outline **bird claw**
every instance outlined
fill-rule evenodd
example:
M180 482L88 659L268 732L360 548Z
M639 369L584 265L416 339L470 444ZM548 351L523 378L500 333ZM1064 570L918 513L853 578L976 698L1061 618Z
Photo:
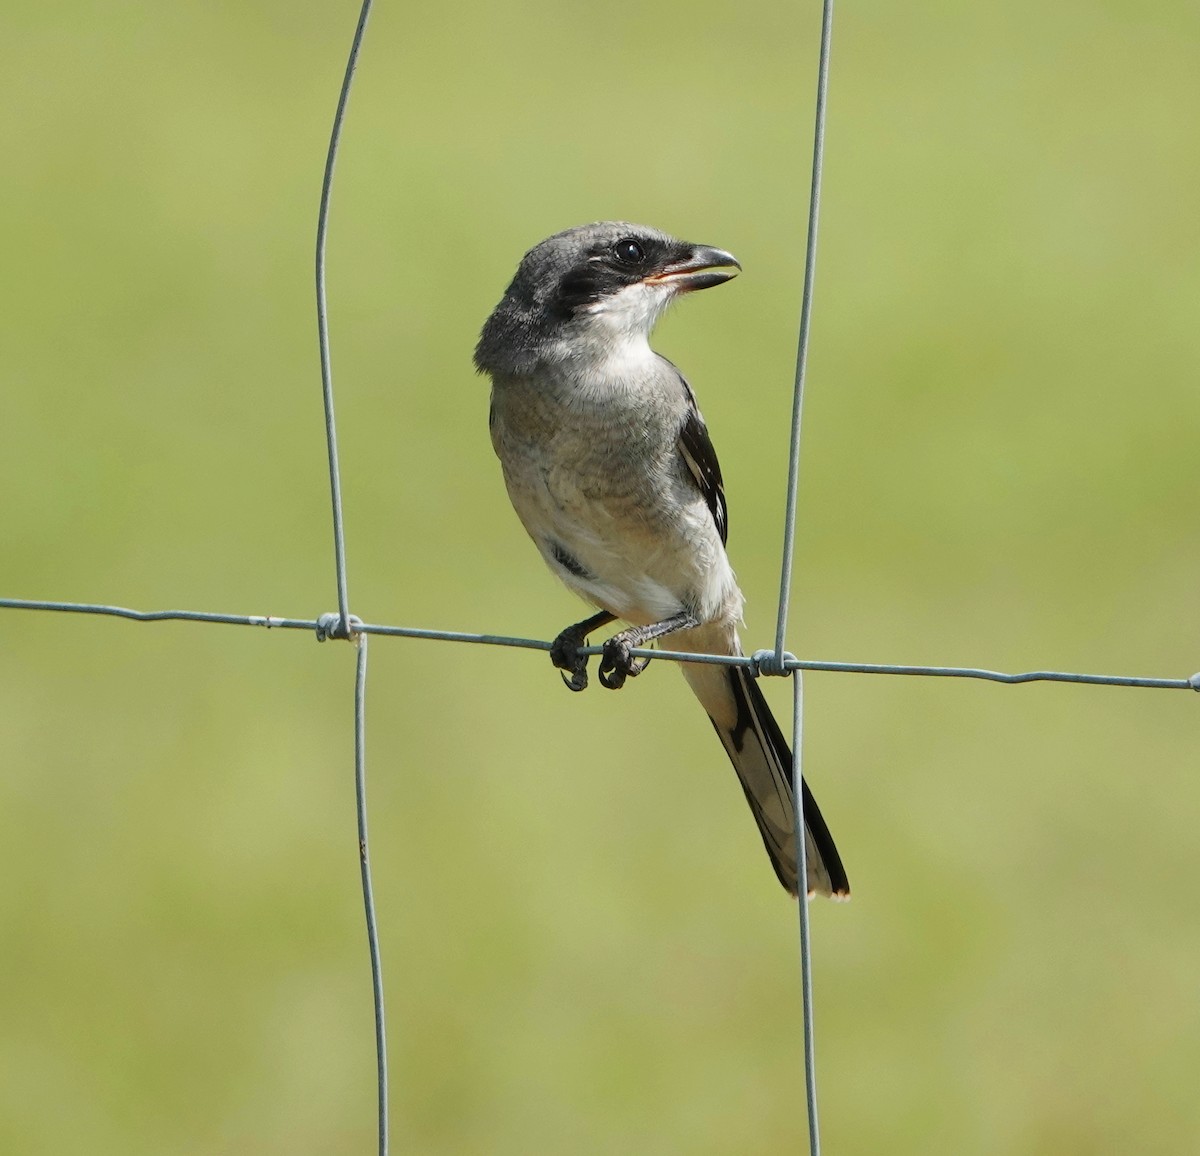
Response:
M588 686L588 676L586 671L588 656L579 653L579 647L586 642L586 638L572 628L568 628L558 635L551 646L550 657L554 666L559 669L564 685L573 692L582 692Z
M588 677L585 668L581 667L577 670L573 671L569 678L566 671L560 670L560 676L565 686L570 690L574 692L580 692L587 688L588 682Z
M649 658L636 658L630 654L631 647L628 641L617 635L607 641L604 646L599 669L599 677L602 685L611 690L621 689L628 677L635 677L643 671L649 662Z

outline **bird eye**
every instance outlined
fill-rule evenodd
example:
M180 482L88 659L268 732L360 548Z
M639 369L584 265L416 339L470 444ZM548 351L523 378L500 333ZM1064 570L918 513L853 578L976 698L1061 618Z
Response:
M645 255L643 248L639 242L632 238L624 238L617 241L613 247L613 254L617 261L623 264L633 265L638 264L643 260Z

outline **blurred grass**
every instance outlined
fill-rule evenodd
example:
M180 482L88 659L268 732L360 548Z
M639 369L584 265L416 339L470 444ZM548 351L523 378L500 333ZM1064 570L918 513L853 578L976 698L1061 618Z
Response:
M1195 614L1200 273L1198 10L1181 3L839 10L790 648L813 657L1185 675L1200 667ZM749 596L747 645L772 635L818 12L767 4L517 5L378 9L370 29L334 193L330 284L353 609L372 620L550 636L577 611L521 538L486 438L486 388L469 367L474 336L524 248L553 230L601 216L640 219L737 252L746 276L679 309L659 338L697 387L728 476L734 560ZM334 603L311 287L311 249L321 162L355 5L155 6L9 5L0 56L5 451L0 456L0 587L9 595L313 616ZM373 1052L350 795L350 650L257 631L8 614L0 618L0 951L0 1151L315 1153L372 1151ZM663 665L621 696L566 696L540 656L379 639L369 687L372 824L390 1016L398 1152L762 1153L799 1150L803 1133L794 912L777 892L731 773L675 673ZM1015 688L817 675L808 677L808 766L857 890L849 908L814 908L824 1138L840 1153L1180 1153L1200 1139L1197 1101L1197 703L1187 695L1071 687Z

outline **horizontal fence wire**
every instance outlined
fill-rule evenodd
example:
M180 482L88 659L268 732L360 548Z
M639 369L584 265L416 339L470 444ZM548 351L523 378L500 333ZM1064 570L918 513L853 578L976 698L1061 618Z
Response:
M866 663L804 659L786 653L783 662L784 670L922 677L963 678L1010 684L1045 682L1200 691L1200 671L1188 677L1151 677L1084 673L1046 669L1009 673L984 668L909 664ZM115 617L142 622L182 621L314 632L320 639L332 635L328 616L313 619L182 610L141 611L116 605L7 598L0 598L0 609L61 612ZM352 632L424 640L507 647L549 652L553 642L534 638L371 623L353 621ZM632 647L631 655L673 662L686 662L747 667L764 676L779 673L774 667L775 651L766 649L739 656ZM602 646L580 647L581 654L596 655L603 653Z

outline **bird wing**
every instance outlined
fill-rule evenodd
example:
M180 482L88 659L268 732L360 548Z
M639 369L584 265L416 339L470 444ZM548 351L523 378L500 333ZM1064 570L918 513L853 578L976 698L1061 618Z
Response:
M694 393L684 376L672 365L688 400L687 410L678 437L678 448L685 464L696 483L712 515L722 544L726 544L728 535L728 512L721 468L705 422L699 410Z

